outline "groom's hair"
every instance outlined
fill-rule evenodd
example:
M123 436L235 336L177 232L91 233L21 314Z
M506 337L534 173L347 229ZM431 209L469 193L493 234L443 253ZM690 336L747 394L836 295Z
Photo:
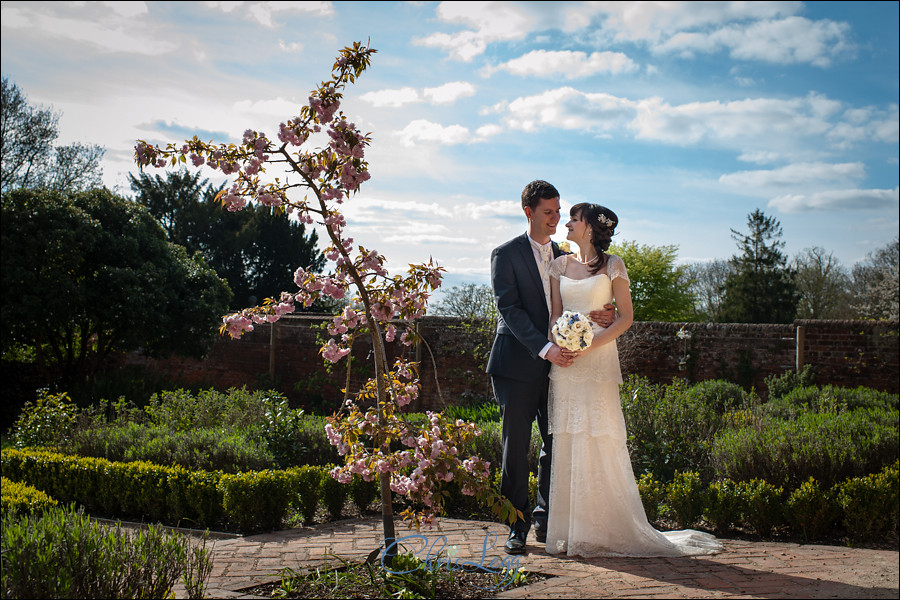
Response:
M521 201L523 209L527 207L533 210L537 207L541 199L559 198L559 193L555 187L546 181L540 180L535 180L528 184L522 192Z

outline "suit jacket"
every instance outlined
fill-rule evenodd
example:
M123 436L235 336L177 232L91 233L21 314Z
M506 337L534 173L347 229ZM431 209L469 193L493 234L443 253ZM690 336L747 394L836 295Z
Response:
M550 369L550 362L540 357L539 353L548 342L549 313L538 268L528 236L523 234L494 249L491 256L491 280L499 315L496 335L486 369L487 373L521 381L536 381L547 376ZM556 243L552 243L553 256L558 257L561 253Z

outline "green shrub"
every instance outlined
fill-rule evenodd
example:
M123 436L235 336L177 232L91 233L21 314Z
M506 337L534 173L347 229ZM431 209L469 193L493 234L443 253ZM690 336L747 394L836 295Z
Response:
M621 388L621 397L628 435L628 446L634 472L640 474L650 472L663 481L671 481L676 471L696 470L706 479L710 478L709 452L712 438L723 425L722 410L731 405L752 402L752 397L738 391L730 384L723 382L707 382L691 387L683 380L677 379L669 385L652 384L645 378L630 376Z
M837 498L844 515L843 522L850 536L854 539L863 541L884 539L891 534L896 537L898 529L898 509L900 498L900 465L896 462L891 466L887 467L880 472L862 477L854 477L842 483L838 489Z
M688 403L710 406L717 415L722 415L728 412L749 408L758 403L758 398L752 393L746 392L739 384L721 380L706 380L693 385L684 392Z
M183 431L199 428L235 427L245 429L257 427L265 421L267 412L287 401L277 391L249 391L244 388L233 388L223 393L214 389L202 390L196 394L183 389L155 394L150 398L144 410L148 419L154 424L164 425Z
M340 482L333 478L327 470L321 469L321 500L331 519L340 519L348 496L349 490L349 485ZM374 479L371 483L378 483Z
M190 598L200 598L211 568L210 553L203 544L193 545L187 537L166 532L154 526L135 532L124 531L121 526L110 527L95 523L71 506L67 508L51 508L36 517L20 516L4 512L2 519L2 597L7 598L156 598L173 597L172 587L180 578L184 578Z
M294 496L297 507L301 515L305 522L309 523L313 522L321 495L321 483L322 479L321 468L314 466L304 466L290 469L296 487Z
M265 470L265 471L222 475L220 486L223 492L223 505L227 517L240 531L247 532L278 529L297 491L290 472ZM319 488L317 480L313 486Z
M894 461L898 453L898 411L881 409L858 409L851 412L835 414L804 412L791 421L764 415L755 415L746 426L721 431L714 440L711 456L712 464L717 477L743 481L762 479L792 490L811 477L830 487L849 477L860 476L877 471Z
M806 540L820 539L832 526L840 516L840 510L832 493L827 490L822 490L819 484L814 478L810 477L789 495L786 505L786 515L789 523L795 531L801 532Z
M51 394L46 390L39 390L35 402L26 402L12 429L12 439L14 446L18 448L47 446L54 447L63 443L72 435L79 409L66 393Z
M699 473L693 471L677 472L667 487L666 506L668 511L680 528L689 528L694 525L702 514L706 491L702 483Z
M0 503L3 512L14 511L20 514L38 514L48 509L59 505L57 501L42 491L23 483L10 480L3 476L0 480Z
M492 422L500 422L501 420L499 405L492 401L487 401L475 405L465 406L451 405L443 410L443 415L449 419L460 419L477 423Z
M666 496L666 487L654 477L652 473L645 473L639 477L637 484L639 493L648 521L654 522L658 519L661 505L664 501Z
M768 536L774 528L784 522L784 516L783 501L784 491L782 487L777 487L762 480L754 479L748 482L744 482L746 505L744 519L755 531L758 535Z
M703 517L721 534L742 523L742 519L748 508L747 488L743 483L727 479L711 483L707 489L703 507Z
M213 428L209 427L181 430L164 425L144 424L130 422L120 425L95 425L77 431L72 440L62 449L70 453L88 457L98 457L120 462L147 461L162 465L180 465L192 470L221 471L231 473L270 469L277 466L275 458L264 440L245 431L220 427Z
M772 375L765 378L764 383L768 391L768 397L770 401L784 396L796 388L810 386L812 385L815 377L814 371L811 365L807 364L798 372L795 370L786 371L780 375Z
M380 489L377 481L366 481L358 475L354 475L349 485L349 494L352 501L362 516L377 497L379 497Z
M789 419L807 412L835 414L854 411L858 409L898 410L898 395L862 387L854 388L846 388L828 385L820 387L814 386L799 386L779 397L771 400L764 406L766 414L780 418Z
M343 463L343 457L338 454L336 447L330 444L325 433L325 427L327 423L327 417L316 415L304 415L297 422L296 427L291 434L297 454L293 458L293 462L289 459L283 460L286 466L318 465L323 466Z

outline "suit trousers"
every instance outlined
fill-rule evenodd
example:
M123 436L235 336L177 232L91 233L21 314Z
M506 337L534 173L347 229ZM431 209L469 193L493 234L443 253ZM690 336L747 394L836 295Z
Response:
M527 533L533 522L536 529L547 530L552 439L549 433L548 402L549 379L544 377L534 381L520 381L504 377L493 375L492 382L495 398L500 407L502 419L502 461L501 494L511 501L514 507L522 512L523 518L516 522L510 529ZM538 485L536 506L531 510L528 486L530 470L528 461L533 422L537 419L542 445L538 460Z

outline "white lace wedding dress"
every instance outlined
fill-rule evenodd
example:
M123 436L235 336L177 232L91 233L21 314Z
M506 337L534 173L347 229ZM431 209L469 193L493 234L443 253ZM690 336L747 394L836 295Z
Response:
M622 380L616 345L613 341L589 353L566 368L553 366L551 370L549 420L553 437L548 529L546 547L548 553L587 557L606 556L677 556L714 553L722 550L722 545L711 535L693 530L659 532L648 523L635 480L626 444L626 430L618 391ZM605 272L583 279L573 279L565 276L568 257L564 256L551 262L550 275L559 279L563 309L586 313L601 308L613 299L612 279L619 277L629 281L623 260L611 254Z

